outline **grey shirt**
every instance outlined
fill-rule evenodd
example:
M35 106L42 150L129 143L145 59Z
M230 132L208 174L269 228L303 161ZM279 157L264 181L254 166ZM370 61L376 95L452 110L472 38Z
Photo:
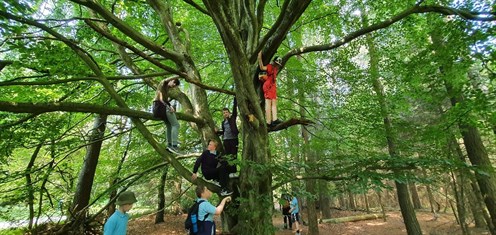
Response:
M237 137L237 136L233 134L230 126L228 120L225 119L222 123L224 131L223 136L223 138L224 140L229 139L236 139Z

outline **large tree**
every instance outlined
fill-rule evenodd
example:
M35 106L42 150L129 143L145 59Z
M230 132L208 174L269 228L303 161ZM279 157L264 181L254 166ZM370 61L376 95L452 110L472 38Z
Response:
M189 0L182 2L153 0L141 1L108 1L74 0L57 2L41 1L6 1L0 4L0 18L8 56L2 66L12 66L0 85L7 88L1 95L0 111L12 113L29 113L33 116L8 116L17 120L4 125L13 126L47 112L61 111L69 114L79 112L128 116L132 121L133 125L153 149L185 179L190 180L191 173L180 160L167 151L145 123L146 119L153 119L150 114L144 111L149 103L143 94L147 92L152 93L161 76L176 76L186 82L187 93L177 92L172 94L182 105L183 113L178 114L178 118L189 123L203 143L209 138L216 138L212 106L208 99L208 93L215 92L237 97L241 123L243 145L240 183L240 208L235 231L241 234L273 234L272 217L268 212L272 206L273 178L269 166L272 162L269 139L269 133L292 125L309 123L302 119L292 119L272 129L265 125L256 78L258 52L262 51L265 64L278 52L282 54L283 66L294 56L308 53L329 51L347 44L371 32L386 28L414 14L432 12L444 15L460 16L459 20L494 21L496 13L485 10L479 12L443 6L401 1L390 3L396 8L388 8L385 15L377 16L364 28L339 28L338 41L326 37L316 44L294 43L288 39L292 30L300 30L305 23L301 17L313 22L312 13L318 8L321 19L328 19L329 23L344 18L341 6L355 7L344 3L335 5L327 1L291 0L271 2L263 1L226 1L206 0L199 2ZM227 70L235 90L225 89L211 77L223 76ZM217 67L203 72L202 67L218 56L228 58L228 65L219 62ZM52 93L41 93L36 87L51 87ZM202 44L213 44L204 53ZM23 97L12 98L7 95L21 93ZM376 7L371 1L364 9ZM136 88L143 82L147 88ZM214 185L208 184L214 191L219 190ZM318 81L318 76L305 78ZM68 96L62 102L58 102L62 96Z

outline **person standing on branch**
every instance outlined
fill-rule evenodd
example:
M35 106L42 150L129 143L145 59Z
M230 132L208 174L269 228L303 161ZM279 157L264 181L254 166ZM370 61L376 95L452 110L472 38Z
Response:
M206 180L211 180L218 181L220 185L221 189L221 196L227 196L232 194L233 192L228 189L229 178L229 174L226 168L227 164L221 164L219 160L219 156L217 154L217 141L213 140L209 140L207 148L196 161L194 166L193 173L191 177L192 181L196 180L198 176L197 175L198 170L201 166L202 173Z
M262 56L262 52L259 52L258 57L259 67L261 71L266 71L266 78L263 84L263 90L265 101L265 107L266 121L268 126L272 127L277 125L283 122L277 118L277 94L276 77L278 72L281 67L282 60L280 57L276 56L272 62L272 63L265 65L263 63Z
M238 147L239 142L238 137L239 131L237 127L236 121L237 115L237 101L235 96L233 103L233 109L232 107L233 112L231 113L227 107L223 109L223 116L224 120L222 122L222 130L215 132L219 135L223 135L224 156L230 159L225 160L233 160L237 159ZM230 164L226 161L223 161L220 163L228 165L226 166L231 178L236 177L235 173L237 172L236 165L234 164Z
M179 124L175 112L176 112L175 108L171 105L170 100L169 93L169 89L177 87L181 82L176 78L172 79L166 79L160 82L157 88L155 97L154 102L154 106L164 107L165 105L165 110L159 112L165 112L165 115L159 115L165 123L167 128L167 143L168 141L167 149L171 152L178 154L180 154L178 147Z

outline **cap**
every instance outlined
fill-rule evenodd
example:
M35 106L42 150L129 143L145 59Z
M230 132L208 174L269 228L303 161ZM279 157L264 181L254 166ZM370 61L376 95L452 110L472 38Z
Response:
M137 200L134 193L130 191L124 191L126 192L122 192L117 199L116 203L117 205L132 204L136 202L137 202Z
M282 59L280 57L276 56L274 60L274 62L280 66L282 66Z

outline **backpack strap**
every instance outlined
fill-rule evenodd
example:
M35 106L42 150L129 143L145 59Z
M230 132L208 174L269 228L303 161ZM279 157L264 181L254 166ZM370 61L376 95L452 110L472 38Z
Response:
M199 213L199 208L200 204L206 201L207 200L201 200L197 202L198 204L198 215ZM202 221L205 221L209 214L208 212L204 217Z

